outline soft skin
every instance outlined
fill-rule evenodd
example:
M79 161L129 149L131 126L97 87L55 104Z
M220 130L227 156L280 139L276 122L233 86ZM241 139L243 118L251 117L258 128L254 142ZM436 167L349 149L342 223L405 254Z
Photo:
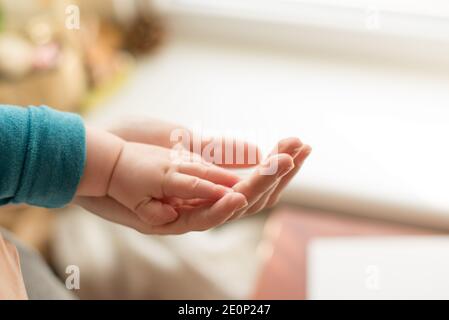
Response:
M191 146L187 146L183 156L178 159L173 159L171 133L180 126L151 119L137 119L124 122L105 131L87 127L87 161L85 171L74 202L106 219L131 227L145 234L179 234L191 231L202 231L218 226L232 219L237 219L260 211L277 203L280 194L289 182L298 172L303 163L310 153L311 149L296 138L289 138L281 141L271 154L265 159L248 179L241 180L229 170L207 162L190 152ZM261 170L273 161L277 162L277 172L272 175L260 175ZM241 167L241 165L226 165L226 167ZM204 146L211 140L207 139L202 142Z

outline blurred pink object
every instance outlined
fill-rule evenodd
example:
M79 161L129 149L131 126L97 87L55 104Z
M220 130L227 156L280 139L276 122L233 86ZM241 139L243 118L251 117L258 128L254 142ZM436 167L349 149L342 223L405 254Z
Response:
M268 219L265 227L262 247L267 255L252 298L257 299L281 299L294 300L307 298L307 280L306 260L308 244L311 239L324 237L357 236L385 236L418 235L436 235L444 233L433 230L380 221L367 218L355 217L347 215L341 215L310 210L285 207L274 212Z
M36 48L33 60L33 65L34 69L43 70L51 69L57 66L61 50L58 44L54 43L49 43Z

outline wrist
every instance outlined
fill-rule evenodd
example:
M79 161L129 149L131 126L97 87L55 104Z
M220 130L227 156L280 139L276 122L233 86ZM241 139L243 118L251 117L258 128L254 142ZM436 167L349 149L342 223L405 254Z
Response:
M87 196L98 197L105 196L108 190L108 186L112 176L115 167L125 143L124 140L106 131L86 126L86 162L83 175L79 184L76 195L79 196Z

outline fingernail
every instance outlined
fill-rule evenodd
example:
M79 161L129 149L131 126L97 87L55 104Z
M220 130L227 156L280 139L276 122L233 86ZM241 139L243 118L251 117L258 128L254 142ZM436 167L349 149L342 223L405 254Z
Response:
M229 188L221 185L215 185L214 187L214 191L221 196L225 195L226 194L230 193Z

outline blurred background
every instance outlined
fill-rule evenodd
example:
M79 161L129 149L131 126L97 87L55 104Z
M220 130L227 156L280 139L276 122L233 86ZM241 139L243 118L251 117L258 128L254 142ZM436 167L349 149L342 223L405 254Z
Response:
M151 0L0 0L0 104L45 105L82 114L88 122L105 127L126 117L149 116L179 123L207 134L231 135L255 141L267 152L280 138L296 135L315 149L304 169L288 189L280 205L269 212L204 233L170 237L144 236L104 221L75 207L57 213L35 208L13 207L0 209L0 223L43 254L64 281L67 265L78 265L82 273L81 290L74 292L82 298L190 298L194 299L263 298L309 299L325 298L449 298L448 256L449 204L449 153L446 140L449 135L449 4L442 0Z

